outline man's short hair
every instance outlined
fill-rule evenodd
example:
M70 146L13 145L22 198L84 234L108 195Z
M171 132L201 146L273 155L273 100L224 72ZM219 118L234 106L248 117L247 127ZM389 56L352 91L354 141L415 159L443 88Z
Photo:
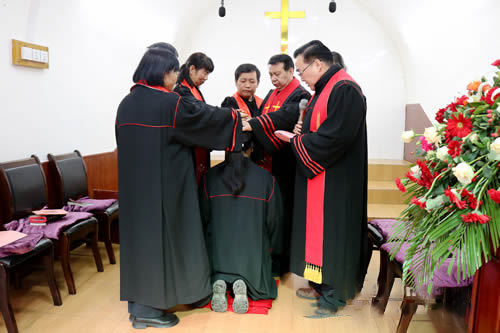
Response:
M167 50L171 52L177 57L178 57L178 53L175 47L169 43L163 42L158 42L148 46L148 49L153 49L158 48Z
M142 81L153 86L163 86L165 74L173 70L178 72L179 68L179 63L177 58L171 51L160 48L151 48L146 51L141 60L133 76L133 82L138 83L136 82Z
M238 66L235 71L235 81L237 81L242 73L247 73L256 72L257 80L259 83L260 81L260 72L258 68L255 65L251 64L242 64Z
M309 63L317 59L329 65L333 65L333 57L331 52L328 47L325 46L321 41L317 40L313 40L298 48L294 53L294 58L296 58L300 55L302 55L306 63Z
M290 69L290 68L294 69L294 64L292 59L289 55L285 54L279 54L271 57L268 63L268 65L275 65L279 63L283 63L284 69L286 71Z

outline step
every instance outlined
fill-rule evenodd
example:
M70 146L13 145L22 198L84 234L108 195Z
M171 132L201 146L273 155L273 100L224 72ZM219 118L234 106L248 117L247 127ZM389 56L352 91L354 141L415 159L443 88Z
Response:
M400 216L400 213L408 206L403 204L368 204L368 220L375 219L389 218L396 219Z
M404 204L404 198L402 194L398 189L394 181L368 181L368 203L371 204Z
M395 178L399 177L399 178L403 177L408 171L411 163L403 160L379 159L369 159L368 164L368 180L379 181L394 181Z

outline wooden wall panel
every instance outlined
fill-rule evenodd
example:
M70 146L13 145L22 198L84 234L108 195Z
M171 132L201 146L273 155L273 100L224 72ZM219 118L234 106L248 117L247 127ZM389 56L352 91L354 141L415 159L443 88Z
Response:
M118 177L117 154L116 148L113 152L109 152L85 156L84 159L87 169L88 181L88 190L91 197L97 196L101 197L104 192L114 197L118 191Z

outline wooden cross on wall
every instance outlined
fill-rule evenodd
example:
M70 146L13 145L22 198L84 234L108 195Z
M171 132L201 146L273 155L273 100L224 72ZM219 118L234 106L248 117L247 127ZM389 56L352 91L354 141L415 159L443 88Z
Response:
M305 18L305 11L289 11L289 0L281 0L281 12L265 12L265 17L272 19L281 19L281 52L288 54L288 18Z

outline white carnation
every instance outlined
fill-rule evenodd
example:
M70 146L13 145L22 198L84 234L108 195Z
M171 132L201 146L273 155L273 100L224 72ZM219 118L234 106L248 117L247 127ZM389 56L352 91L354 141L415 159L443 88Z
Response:
M448 155L448 147L446 146L444 146L437 149L436 156L438 159L443 161L447 159Z
M410 169L412 174L415 178L420 179L422 174L420 167L417 165L416 165Z

